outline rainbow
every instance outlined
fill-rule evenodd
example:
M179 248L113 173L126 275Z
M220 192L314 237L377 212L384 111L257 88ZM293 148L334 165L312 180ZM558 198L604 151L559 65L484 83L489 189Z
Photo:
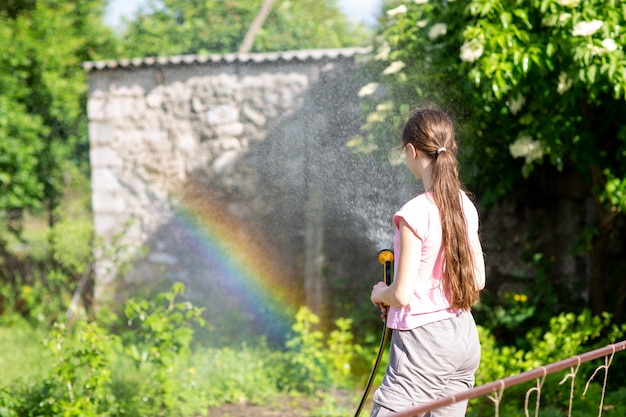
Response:
M250 232L255 229L237 219L213 196L198 191L198 187L188 187L177 209L177 221L180 227L185 233L189 248L195 252L189 255L201 257L207 269L206 278L212 282L206 283L217 292L218 303L223 303L220 307L226 315L241 314L249 318L254 329L274 340L284 339L295 314L301 303L293 278L283 266L284 262L277 254L272 253L271 246L264 237ZM210 316L207 321L212 322Z

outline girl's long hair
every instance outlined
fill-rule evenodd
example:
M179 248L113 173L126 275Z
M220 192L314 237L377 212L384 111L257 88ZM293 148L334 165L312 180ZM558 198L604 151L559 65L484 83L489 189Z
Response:
M456 155L458 149L454 133L454 124L447 114L437 109L428 108L414 112L405 125L402 136L403 145L413 144L418 150L426 153L433 161L433 185L431 191L440 214L442 231L442 246L445 256L443 275L443 282L448 292L449 299L453 308L469 310L479 297L479 290L476 283L474 265L474 257L468 235L468 228L461 200L462 187L458 175L458 163Z

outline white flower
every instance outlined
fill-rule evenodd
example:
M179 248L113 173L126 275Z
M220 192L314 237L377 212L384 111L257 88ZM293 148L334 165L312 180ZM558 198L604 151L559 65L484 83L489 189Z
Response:
M397 7L389 10L385 13L389 16L394 16L398 14L406 13L408 9L407 8L405 5L401 5Z
M532 164L534 161L542 159L544 153L542 148L541 142L534 140L529 136L520 136L514 143L509 146L509 150L512 156L515 158L525 157L525 164Z
M559 23L563 23L572 17L570 13L562 13L559 17Z
M604 48L609 52L612 52L616 50L617 49L617 45L615 41L613 39L607 38L608 39L604 39L601 43Z
M391 51L391 49L388 43L386 41L381 47L377 53L374 58L377 60L387 60L388 56Z
M393 61L383 72L383 74L388 75L396 73L403 69L406 65L404 62L400 61Z
M381 113L376 111L371 113L367 116L366 123L366 127L370 129L373 124L381 122L385 120L385 116Z
M554 14L548 14L544 17L542 22L545 26L552 27L557 25L558 23L561 27L562 26L572 17L571 13L569 13L565 12L558 15Z
M526 99L522 95L518 94L516 98L510 101L509 108L512 114L517 114L521 108L522 108L525 103Z
M369 83L364 86L359 90L358 95L359 97L363 97L374 94L378 88L379 84L375 82L371 82L373 83Z
M465 42L461 47L461 52L460 57L462 61L473 62L482 56L484 49L483 45L476 39L474 39Z
M422 28L426 27L428 24L428 20L419 20L421 21L417 21L416 24L417 27Z
M377 105L376 110L376 111L381 113L388 112L392 110L394 105L393 101L387 101Z
M565 72L561 72L559 76L558 84L557 88L557 92L561 95L568 91L571 87L572 83L572 80L568 78L567 74Z
M577 7L579 4L581 0L558 0L558 3L563 6L568 7Z
M428 3L429 0L414 0L414 3L417 4L423 4Z
M447 32L447 25L444 23L437 23L432 26L431 27L428 32L428 37L430 40L434 40L441 36L445 35Z
M599 55L605 52L605 49L594 45L591 43L590 42L587 46L587 48L591 51L592 55Z
M593 20L589 22L584 21L577 23L574 27L572 32L572 36L590 36L592 35L603 26L604 22L597 20Z

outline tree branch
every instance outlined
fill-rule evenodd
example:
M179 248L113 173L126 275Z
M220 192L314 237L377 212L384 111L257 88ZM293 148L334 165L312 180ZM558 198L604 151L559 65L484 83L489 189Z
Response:
M274 0L264 0L261 8L245 36L241 46L240 47L238 53L248 53L251 49L253 45L256 35L263 25L271 9Z

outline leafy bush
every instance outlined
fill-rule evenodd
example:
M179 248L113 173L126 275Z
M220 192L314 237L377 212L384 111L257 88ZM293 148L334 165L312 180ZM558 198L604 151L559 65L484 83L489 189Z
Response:
M68 329L64 324L57 324L46 341L54 360L54 367L46 382L46 395L43 402L46 415L81 416L108 416L112 399L108 394L109 385L111 378L110 363L114 346L117 342L116 337L108 333L95 323L79 321L73 329Z
M324 352L323 333L319 330L315 330L315 325L320 323L319 317L306 307L302 307L296 314L296 320L292 328L295 335L286 342L287 351L284 357L280 387L289 390L308 392L313 392L317 389L331 384L330 368L331 364L329 358Z
M353 343L353 337L350 331L351 321L347 319L339 319L335 321L336 329L331 332L329 337L325 342L323 332L314 328L321 319L306 307L301 307L297 313L292 327L293 335L286 343L286 352L275 355L275 366L279 375L278 384L281 390L311 393L324 388L354 385L353 375L350 371L353 363L362 357L364 350L361 346Z
M30 379L16 378L11 385L0 390L0 416L54 416L61 415L67 417L109 416L113 402L108 389L110 378L109 362L111 358L115 337L109 334L94 323L78 322L74 328L70 329L61 324L56 325L49 333L43 344L49 349L42 357L51 364L50 368L42 367L40 376L33 375ZM37 359L26 356L24 360Z
M0 311L5 311L1 318L4 323L15 321L27 320L34 326L43 325L47 326L51 325L56 321L63 318L70 301L73 284L69 282L64 274L57 270L51 269L46 272L35 270L23 275L17 273L13 278L13 283L0 287Z
M125 352L134 362L137 369L145 368L151 370L151 389L142 396L148 402L153 403L155 409L152 415L162 415L177 406L180 400L177 394L178 388L173 377L182 363L190 352L190 345L193 339L193 322L203 325L204 321L201 317L202 309L193 306L191 302L176 302L176 298L184 292L184 284L175 282L171 291L159 294L154 302L146 300L129 299L126 303L125 312L131 331L125 333Z
M626 325L611 325L611 316L607 312L601 316L593 316L589 310L585 310L581 314L563 313L551 319L549 329L545 332L539 328L531 329L525 336L530 348L525 350L512 346L499 346L490 331L479 326L479 331L482 347L481 363L476 376L476 384L480 385L511 376L571 357L578 354L601 347L621 339L626 333ZM577 371L574 400L574 410L589 410L600 403L601 393L600 376L591 384L586 396L582 396L585 382L599 365L597 361L583 363ZM542 385L540 402L543 410L552 407L559 410L567 409L570 401L570 380L560 384L566 374L564 371L548 375ZM504 392L502 406L508 410L504 415L520 415L528 388L536 387L536 381L507 388ZM493 405L485 398L472 402L481 415ZM533 393L532 400L534 404L535 398Z
M257 404L279 393L277 379L268 359L274 354L262 343L253 348L245 344L237 348L201 349L195 352L189 362L191 366L181 372L180 379L190 388L190 392L201 392L211 407L227 402L246 402Z
M134 326L131 339L130 332L125 334L126 340L110 333L95 322L77 319L71 327L56 322L43 341L48 350L49 361L52 365L50 370L32 378L35 383L18 379L0 394L0 415L39 416L63 415L67 417L82 416L184 415L176 410L184 409L183 401L177 393L176 371L178 366L185 361L193 335L191 322L200 320L200 310L187 303L176 303L175 299L185 288L180 284L174 284L172 291L160 294L155 301L139 300L129 300L126 306L129 323ZM113 369L122 371L122 376L113 377ZM135 374L142 376L140 383L134 378ZM136 367L122 366L131 363Z
M363 347L354 343L350 319L338 319L333 330L326 335L318 329L319 318L304 306L298 313L284 350L272 350L263 339L257 343L218 348L197 346L192 349L193 324L198 322L201 311L188 303L176 301L185 288L176 283L172 288L152 300L130 299L125 306L128 330L117 336L100 324L80 319L71 325L57 324L46 333L36 329L25 320L0 329L0 365L10 361L8 377L0 386L0 416L92 416L127 417L156 416L186 417L205 414L209 409L226 402L264 403L284 392L314 396L324 399L323 404L310 412L316 415L342 415L347 413L332 395L336 388L363 389L361 376L355 369L371 364L377 352L373 346ZM610 315L594 316L586 311L578 315L566 312L552 318L547 330L533 329L525 335L530 349L500 344L489 330L479 326L482 349L481 365L477 374L477 385L510 376L602 346L624 336L626 325L612 325ZM594 362L578 368L572 416L594 415L598 409L602 392L602 372L591 382L584 397L585 383L598 364ZM541 389L540 403L542 415L558 417L568 415L570 380L560 385L564 372L548 376ZM505 389L500 409L502 415L522 417L527 390L535 386L536 381ZM624 416L623 406L626 390L619 388L606 393L604 416ZM470 401L469 416L492 414L494 405L486 398ZM30 361L44 366L27 368L22 375L19 366ZM532 409L536 398L533 393L528 399ZM386 354L378 378L385 366Z

